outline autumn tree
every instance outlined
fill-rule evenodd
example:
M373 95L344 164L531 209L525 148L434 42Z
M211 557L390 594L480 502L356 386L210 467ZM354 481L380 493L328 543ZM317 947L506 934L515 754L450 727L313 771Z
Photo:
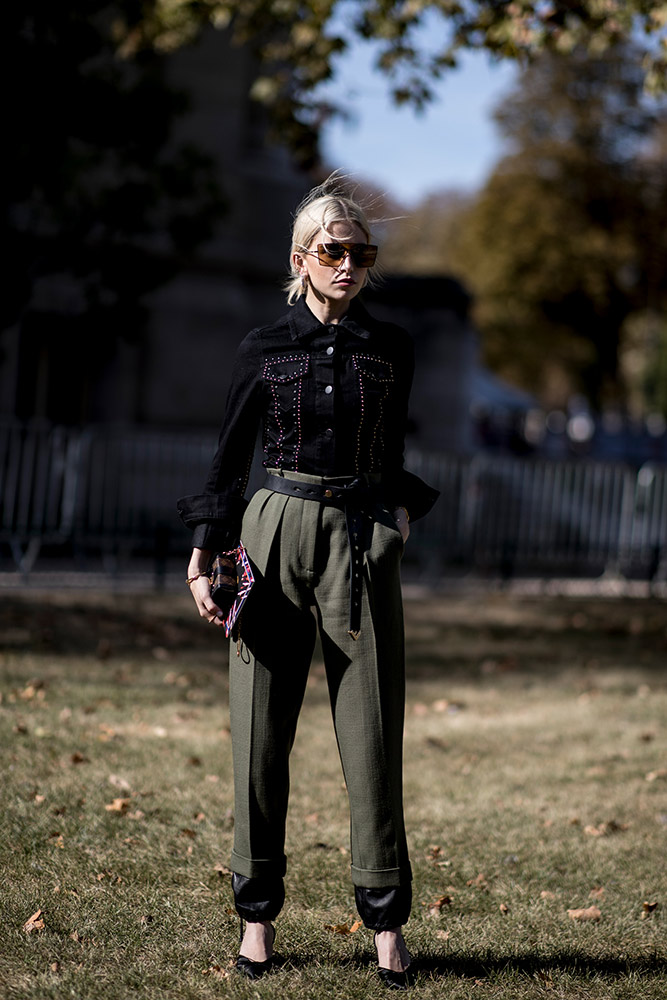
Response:
M575 388L584 391L595 405L623 402L625 393L618 365L623 331L630 317L647 310L657 312L665 306L664 277L667 254L667 163L651 152L665 115L664 105L648 103L642 95L642 79L632 52L617 49L595 59L581 51L565 57L548 54L524 72L515 91L499 107L495 115L511 150L496 169L468 212L458 217L455 267L476 294L476 316L483 334L487 363L522 384L558 395Z
M526 62L543 52L571 52L578 48L596 55L632 37L645 39L646 46L639 56L646 87L655 91L667 86L667 10L662 0L386 0L244 0L142 0L116 20L115 29L120 51L130 55L149 45L166 52L184 45L208 24L231 29L233 39L252 48L257 58L257 73L251 93L268 108L276 130L304 161L311 162L316 154L317 134L323 119L337 110L319 100L316 87L336 73L336 59L352 42L360 40L373 44L378 71L385 75L395 101L421 108L433 97L433 83L456 64L462 50L484 50L496 57Z

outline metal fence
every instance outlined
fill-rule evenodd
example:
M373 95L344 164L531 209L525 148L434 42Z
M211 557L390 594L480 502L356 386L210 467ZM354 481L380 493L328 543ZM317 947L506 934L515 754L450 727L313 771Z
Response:
M414 524L407 557L426 577L435 577L455 566L508 577L519 574L596 576L605 572L651 579L667 579L667 466L647 463L638 469L610 463L516 459L482 454L467 458L410 451L407 466L441 491L441 497L429 517ZM0 543L17 568L28 573L44 553L64 552L83 562L91 555L102 555L111 570L138 554L159 560L187 552L190 536L175 516L175 498L201 489L216 443L216 435L135 428L119 429L99 426L84 430L0 422Z

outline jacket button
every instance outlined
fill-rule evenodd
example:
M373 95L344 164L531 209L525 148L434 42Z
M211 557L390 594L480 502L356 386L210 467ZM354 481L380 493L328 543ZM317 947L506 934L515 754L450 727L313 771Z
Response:
M330 394L333 392L333 388L331 385L327 385L324 390L326 394Z
M333 494L331 489L326 489L324 493L325 498L330 498L334 495Z
M330 356L334 353L334 349L333 346L329 346L326 351L326 353L329 357Z

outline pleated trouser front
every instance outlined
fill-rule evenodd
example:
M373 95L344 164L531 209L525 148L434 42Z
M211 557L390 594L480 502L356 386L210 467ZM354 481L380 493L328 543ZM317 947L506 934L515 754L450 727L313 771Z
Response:
M319 626L333 719L350 805L351 878L355 885L378 889L409 884L411 877L403 818L402 787L402 750L405 694L403 625L399 570L403 541L390 513L379 504L368 520L360 639L349 637L349 554L345 515L339 508L262 489L252 498L243 522L242 538L254 567L256 583L243 610L241 624L242 656L233 644L230 659L230 707L235 789L235 833L231 869L245 878L273 879L286 873L285 832L289 787L289 761L316 637L316 619ZM321 483L323 478L289 473L289 477Z

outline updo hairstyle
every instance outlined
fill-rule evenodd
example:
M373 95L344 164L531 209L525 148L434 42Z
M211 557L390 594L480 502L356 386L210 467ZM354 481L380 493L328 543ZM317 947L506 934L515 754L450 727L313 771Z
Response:
M322 184L313 188L304 198L298 206L294 214L289 264L290 273L284 285L289 305L293 305L307 290L307 280L304 280L293 260L294 253L303 253L304 249L309 247L317 234L323 230L333 243L337 238L330 234L330 228L334 223L343 222L356 223L362 230L367 242L371 242L371 232L369 222L363 207L349 195L341 182L341 175L334 171ZM377 275L377 265L368 269L367 284L373 284L374 271Z

